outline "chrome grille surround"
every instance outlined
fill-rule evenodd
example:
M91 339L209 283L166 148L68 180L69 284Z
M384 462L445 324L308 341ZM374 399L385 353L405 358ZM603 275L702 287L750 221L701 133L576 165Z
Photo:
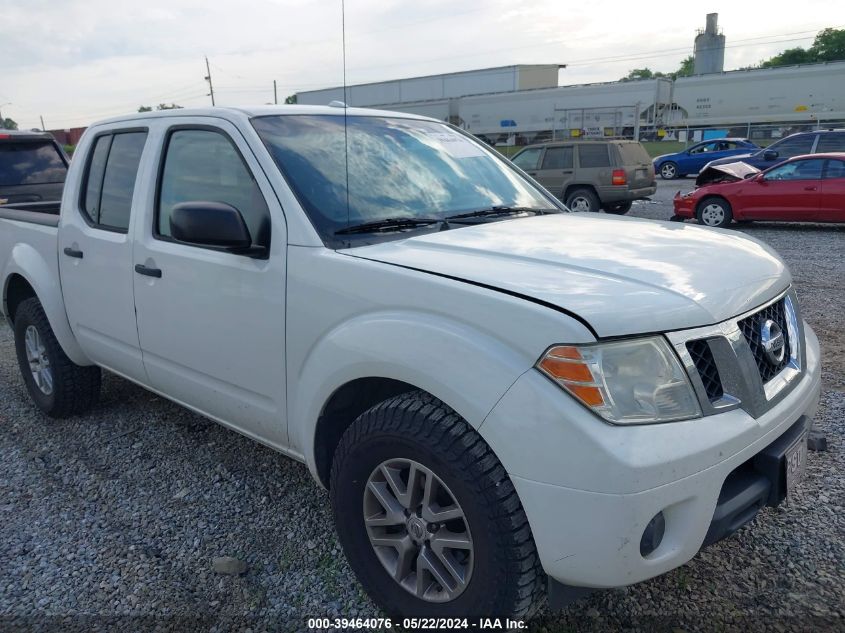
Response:
M790 288L775 298L742 314L717 324L686 330L671 332L665 334L682 361L698 398L704 417L741 407L755 419L770 409L781 400L795 387L804 367L804 331L794 290ZM741 326L748 323L747 319L770 312L781 302L786 326L787 361L773 377L762 374L754 352ZM721 397L713 398L713 387L706 387L687 345L700 340L708 342L722 387Z

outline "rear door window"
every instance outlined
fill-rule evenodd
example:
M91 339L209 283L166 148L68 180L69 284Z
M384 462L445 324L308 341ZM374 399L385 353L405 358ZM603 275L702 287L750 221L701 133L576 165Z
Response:
M787 158L810 153L815 139L817 135L811 134L806 134L792 138L788 138L773 144L768 148L778 152L778 158Z
M819 141L817 147L816 152L820 153L831 152L845 152L845 134L839 133L825 133L820 135Z
M542 169L546 170L561 169L573 169L573 146L566 146L564 147L553 147L547 148L543 160Z
M6 142L0 143L0 186L11 186L56 183L64 183L67 171L67 167L55 144L49 141L41 142Z
M578 146L579 164L580 168L591 168L610 167L610 162L608 150L608 144L586 144Z
M147 136L146 131L131 131L104 135L97 138L90 155L84 182L82 210L90 224L100 228L122 232L128 231L131 208L138 168Z
M845 161L832 159L827 161L824 173L824 179L841 179L845 178Z

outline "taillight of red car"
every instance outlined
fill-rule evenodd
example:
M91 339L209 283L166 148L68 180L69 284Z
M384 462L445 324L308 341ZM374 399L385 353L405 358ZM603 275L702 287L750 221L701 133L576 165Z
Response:
M626 173L624 169L615 169L612 173L612 185L627 185L627 180Z

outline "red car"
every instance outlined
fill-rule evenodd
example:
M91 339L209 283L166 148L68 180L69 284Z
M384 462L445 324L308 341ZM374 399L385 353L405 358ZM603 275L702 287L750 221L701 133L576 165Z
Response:
M696 183L703 185L683 195L679 191L674 198L674 211L677 219L694 217L702 224L713 227L725 227L733 221L748 221L752 220L814 222L845 222L845 153L824 153L797 156L761 172L743 163L719 166L703 171Z

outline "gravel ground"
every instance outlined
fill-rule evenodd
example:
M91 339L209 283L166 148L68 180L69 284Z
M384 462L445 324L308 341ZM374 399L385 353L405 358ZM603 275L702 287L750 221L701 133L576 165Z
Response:
M379 614L358 586L340 550L332 526L327 495L312 482L306 468L114 376L105 376L102 403L89 415L65 421L48 421L35 411L19 377L9 328L0 324L0 536L3 575L0 581L0 630L107 629L306 630L308 616L368 617ZM607 630L691 631L706 630L832 630L845 628L845 494L843 439L845 432L845 349L841 317L845 312L845 227L753 225L741 229L775 246L792 268L805 317L818 332L824 348L824 390L816 425L828 435L830 451L810 454L807 477L791 506L765 510L750 527L712 547L678 570L632 587L598 593L557 614L544 613L530 625L536 631ZM693 181L662 183L654 202L637 203L630 215L664 219L671 215L671 194ZM248 564L243 576L216 573L215 557L231 556Z

